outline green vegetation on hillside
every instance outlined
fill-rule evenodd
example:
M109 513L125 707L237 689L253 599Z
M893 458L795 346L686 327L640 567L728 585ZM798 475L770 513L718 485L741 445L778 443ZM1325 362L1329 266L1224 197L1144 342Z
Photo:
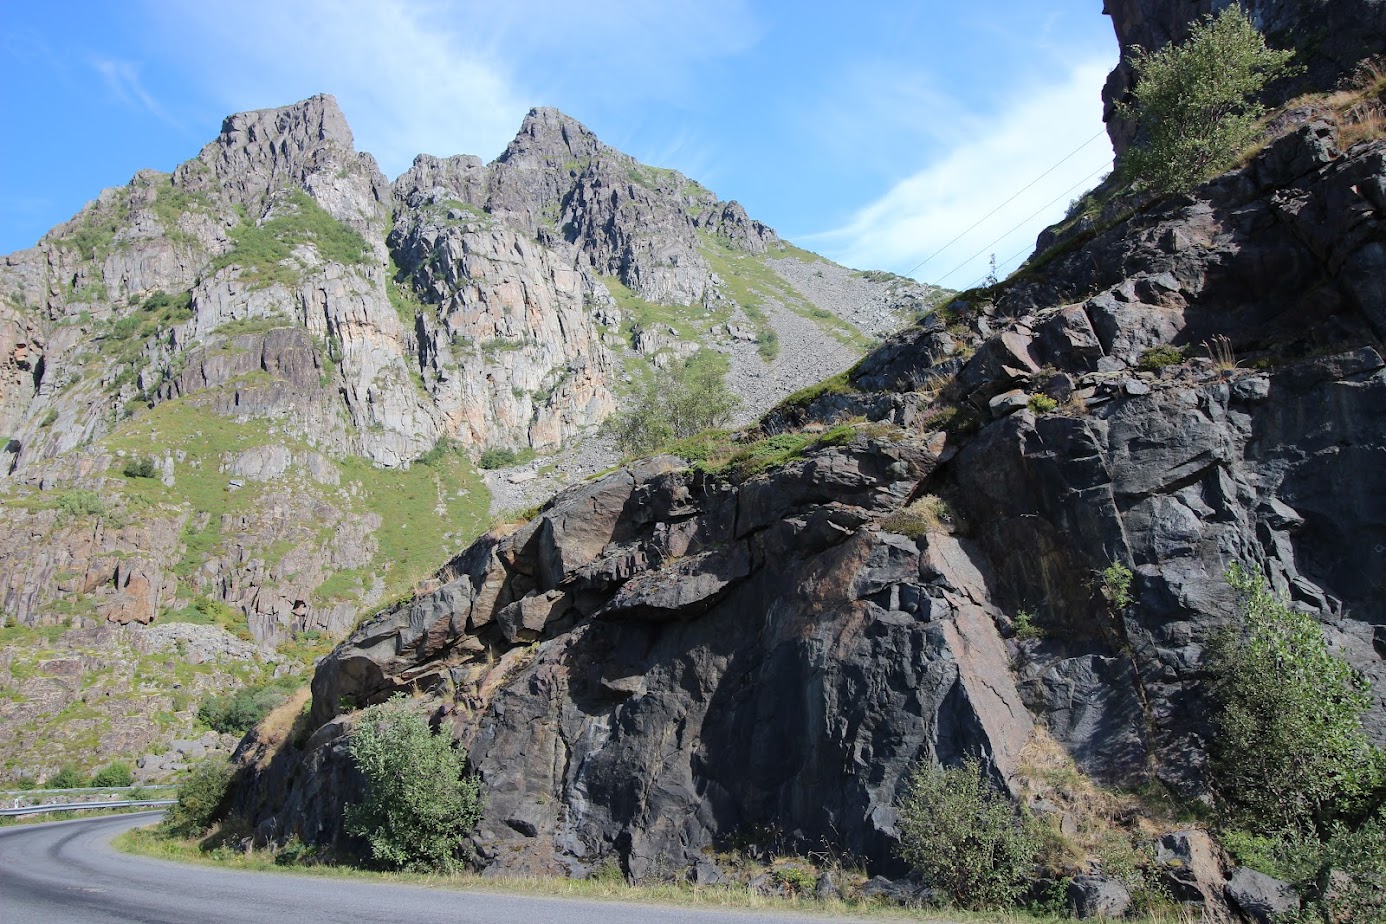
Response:
M185 457L175 465L174 486L165 488L157 479L126 479L115 491L131 515L185 515L184 556L176 571L189 582L207 558L220 553L224 543L234 538L223 534L223 523L229 515L248 513L272 486L249 479L233 490L228 476L222 470L224 457L255 447L279 443L297 451L310 451L282 426L263 420L230 421L198 405L192 398L164 402L119 427L107 440L107 447L140 457L155 452L181 451ZM490 496L465 454L449 452L407 470L378 468L365 459L351 456L336 461L345 485L356 482L356 492L330 489L300 476L296 491L323 494L324 500L349 514L376 513L382 522L374 535L380 547L374 572L382 578L387 596L402 594L486 529ZM349 599L360 582L355 577L318 590L330 598ZM189 586L185 605L202 606L200 593Z
M304 680L298 677L282 677L277 679L210 696L198 707L198 720L214 731L242 736L258 723L293 692L303 686Z
M730 319L730 310L709 311L698 305L668 305L651 302L637 295L614 276L600 276L602 281L612 295L623 314L632 325L645 329L671 327L678 331L679 337L686 340L701 340L706 334L710 326L725 323Z
M212 203L205 193L192 192L174 185L172 175L160 182L152 208L167 237L175 243L187 245L194 243L194 238L178 226L183 215L190 212L206 213L211 211Z
M105 202L98 200L80 214L76 230L59 240L64 244L69 244L77 250L86 261L101 262L114 248L116 234L127 226L130 215L127 189L119 189L111 200Z
M244 215L242 223L230 232L235 246L212 263L213 271L234 265L240 267L245 278L257 286L267 286L273 283L293 285L299 280L302 268L293 257L293 248L305 244L313 246L322 260L347 265L360 265L369 258L370 249L358 232L334 218L304 191L295 189L276 208L273 216L257 224Z
M716 235L704 234L702 238L702 252L712 268L725 283L730 296L742 309L762 336L772 331L763 307L767 298L773 298L795 313L813 321L842 343L860 349L865 349L873 345L872 341L853 326L830 312L815 305L786 280L771 268L765 255L753 254L734 248ZM781 245L776 255L822 260L803 250L804 257L799 257L800 250L789 245Z

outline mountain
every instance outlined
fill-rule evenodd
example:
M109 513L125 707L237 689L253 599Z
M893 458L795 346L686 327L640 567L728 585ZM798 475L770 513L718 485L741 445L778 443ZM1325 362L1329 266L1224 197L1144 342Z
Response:
M776 855L820 853L863 861L871 873L898 871L895 799L915 762L978 758L993 781L1079 837L1084 800L1056 802L1059 776L1194 801L1208 795L1209 648L1237 610L1227 566L1239 562L1320 623L1334 650L1373 683L1366 730L1386 743L1386 631L1380 550L1386 542L1386 501L1379 463L1386 451L1386 290L1386 141L1358 109L1343 109L1322 86L1272 119L1268 141L1240 166L1184 195L1089 199L1009 281L964 293L886 341L850 370L785 400L737 442L705 441L564 490L526 522L492 530L436 574L437 586L366 621L316 667L308 712L269 723L241 742L233 809L259 844L301 840L349 852L359 848L342 830L342 806L362 796L346 743L362 707L405 692L465 749L485 791L485 816L470 845L488 873L585 874L616 863L633 880L704 875L715 853L749 841ZM1225 915L1223 876L1200 832L1163 828L1154 842L1174 894ZM1120 4L1153 17L1170 3ZM1069 874L1102 877L1087 856ZM1303 27L1319 4L1298 3Z
M361 151L333 97L324 94L287 107L231 115L203 151L168 175L145 170L0 266L0 494L1 722L18 732L0 747L0 764L9 775L44 775L62 760L139 753L191 732L200 700L238 684L298 673L370 609L407 594L502 514L619 459L596 428L649 372L703 349L723 355L728 385L744 396L743 419L752 420L785 394L850 365L875 338L918 316L935 292L910 280L844 268L783 242L774 231L678 172L641 165L557 110L534 109L499 159L421 157L392 184ZM482 477L473 464L486 449L519 454L519 464Z

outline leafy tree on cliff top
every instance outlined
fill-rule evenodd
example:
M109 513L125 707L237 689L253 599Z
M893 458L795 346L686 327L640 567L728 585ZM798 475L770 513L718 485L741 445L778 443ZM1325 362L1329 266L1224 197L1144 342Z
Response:
M1240 153L1255 140L1264 108L1256 99L1270 80L1289 72L1293 52L1272 49L1237 4L1195 22L1186 41L1151 52L1136 46L1130 50L1135 82L1130 101L1118 105L1118 114L1139 124L1137 143L1123 155L1122 167L1127 174L1161 193L1184 191L1215 174L1231 167Z

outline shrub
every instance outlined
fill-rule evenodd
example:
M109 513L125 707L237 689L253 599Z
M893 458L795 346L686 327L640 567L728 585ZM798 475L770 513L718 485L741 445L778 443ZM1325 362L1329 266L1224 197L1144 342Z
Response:
M479 466L484 469L494 469L503 468L515 463L517 456L515 450L505 447L494 447L483 451L479 459Z
M728 364L724 356L701 350L673 369L659 370L633 397L630 407L608 419L604 426L624 452L646 455L672 440L686 438L706 429L720 427L729 422L741 399L726 387L723 377Z
M1182 363L1185 357L1182 350L1170 344L1164 344L1145 350L1138 359L1137 368L1144 371L1157 371L1168 366Z
M67 789L80 788L86 785L86 778L73 764L65 763L60 767L59 771L49 778L44 788L55 789Z
M1213 643L1209 664L1216 733L1210 741L1210 773L1225 819L1256 834L1277 835L1283 832L1326 832L1339 818L1361 818L1370 808L1368 801L1386 778L1386 758L1368 739L1360 719L1371 703L1365 680L1344 661L1331 654L1316 618L1290 609L1270 592L1263 579L1235 565L1227 571L1227 581L1238 594L1238 620Z
M772 329L768 329L759 333L757 340L757 351L762 358L768 361L775 359L780 351L780 342L777 332Z
M248 687L232 693L213 695L203 702L198 708L198 720L219 733L243 735L256 725L271 711L285 700L294 687L298 685L297 681L292 681L292 687L283 682Z
M1045 633L1043 629L1034 623L1034 615L1032 611L1022 609L1017 612L1015 619L1015 638L1022 640L1030 640L1043 638Z
M1123 562L1117 561L1112 563L1101 572L1101 591L1103 596L1114 609L1119 612L1125 609L1131 604L1130 588L1134 573Z
M481 797L479 780L463 774L466 755L454 748L449 737L432 732L425 718L417 713L406 698L400 695L388 702L368 707L357 721L349 740L350 753L366 782L365 800L346 807L346 831L365 840L375 863L392 868L433 869L455 867L465 834L481 819Z
M134 781L133 771L129 764L123 761L115 761L94 773L91 778L89 785L95 787L124 787L131 786Z
M1137 122L1141 135L1123 157L1122 170L1162 193L1182 191L1231 166L1240 152L1256 138L1264 108L1255 99L1271 79L1288 72L1292 52L1272 50L1240 7L1232 4L1215 17L1207 15L1194 24L1186 41L1151 53L1139 47L1132 48L1130 58L1135 80L1130 102L1120 104L1118 113Z
M151 479L157 477L159 473L155 461L147 456L127 461L122 470L125 477L132 478L142 478Z
M1034 412L1040 414L1048 413L1054 411L1058 406L1057 400L1045 394L1037 393L1029 396L1028 407Z
M921 872L930 885L945 892L955 903L972 909L998 907L1013 903L1022 891L1038 851L1038 840L1029 821L1018 816L1009 799L992 786L976 758L968 758L960 768L946 769L920 763L914 770L898 803L901 858Z
M87 489L77 489L64 492L58 497L56 506L64 518L77 518L85 516L98 516L104 512L105 507L99 495L94 491Z
M453 457L462 453L462 446L456 440L449 437L441 437L433 447L422 454L414 461L418 464L433 467L441 465L448 461Z
M223 814L234 772L230 763L223 757L208 757L194 765L178 789L177 802L169 808L163 824L166 830L173 835L188 837L201 835Z

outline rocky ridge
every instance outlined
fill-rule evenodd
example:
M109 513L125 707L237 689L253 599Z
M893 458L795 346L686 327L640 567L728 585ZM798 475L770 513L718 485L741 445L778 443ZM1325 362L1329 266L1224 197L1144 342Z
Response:
M965 294L882 345L851 371L780 406L722 463L655 458L561 493L533 519L491 532L438 573L436 587L362 625L317 667L311 716L297 744L253 733L242 743L236 805L262 844L294 836L350 851L338 808L361 792L344 745L357 707L409 692L466 750L488 796L473 848L486 870L581 874L613 860L633 879L686 875L743 832L775 829L787 850L836 849L891 873L895 796L915 760L978 757L1000 785L1022 791L1021 757L1040 723L1084 773L1110 786L1156 782L1187 799L1204 793L1206 646L1235 611L1223 572L1234 561L1265 575L1279 594L1317 615L1335 650L1375 683L1368 730L1386 743L1386 633L1380 572L1368 564L1386 536L1386 505L1376 462L1386 450L1386 299L1380 286L1386 243L1386 142L1376 138L1342 150L1330 122L1294 125L1244 166L1183 196L1147 203L1051 251L1002 286ZM1207 874L1178 893L1220 915L1242 891L1192 833L1171 832L1162 850ZM1129 600L1100 577L1114 563L1130 570ZM1105 882L1082 880L1077 898L1108 907Z
M874 297L873 327L911 319L932 291L919 285L861 283L852 292L787 281L772 266L812 262L839 276L852 273L781 242L772 230L677 172L639 165L557 110L533 110L508 150L489 166L475 157L421 158L392 184L361 151L333 97L321 95L288 107L232 115L200 154L167 175L145 170L0 267L0 536L0 614L10 626L144 624L216 610L264 647L300 637L339 638L363 610L399 595L481 532L490 517L486 487L470 462L485 448L539 450L550 490L616 460L593 432L640 371L707 348L728 353L750 417L789 392L855 360L869 340L847 317L860 296ZM769 359L756 342L779 329L788 351L825 339L839 348ZM528 507L535 499L512 491L507 506Z

